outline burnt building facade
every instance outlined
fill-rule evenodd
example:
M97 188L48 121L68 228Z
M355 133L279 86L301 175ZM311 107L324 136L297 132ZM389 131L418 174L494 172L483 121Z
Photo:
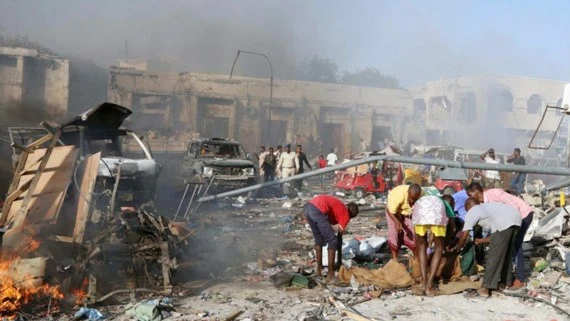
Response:
M69 92L70 65L68 60L53 56L39 53L37 50L21 48L0 47L0 105L4 106L11 105L20 105L26 108L42 108L53 116L65 115L68 108Z
M135 113L130 127L163 133L155 136L171 136L191 132L204 137L226 137L240 140L250 152L255 150L257 145L300 144L312 152L326 152L331 148L342 154L361 151L365 145L369 149L375 149L380 141L387 139L399 142L407 140L413 133L414 126L409 126L412 109L412 98L409 91L296 81L276 80L273 85L273 98L270 105L270 84L269 79L236 77L230 78L226 75L190 73L157 73L131 68L111 67L108 100L132 109Z

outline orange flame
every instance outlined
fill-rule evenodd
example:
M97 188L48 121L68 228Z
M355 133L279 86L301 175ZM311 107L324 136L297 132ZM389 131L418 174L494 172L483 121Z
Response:
M49 299L51 304L50 307L51 312L57 312L59 300L65 298L58 286L54 286L47 284L38 284L41 280L36 279L32 276L24 276L26 275L15 276L14 269L18 269L16 264L20 259L20 257L11 253L4 253L0 252L0 283L0 316L6 317L10 320L15 318L17 314L23 308L37 300ZM21 242L22 246L18 249L16 253L23 254L28 254L40 248L41 242L34 239L30 236L26 236Z
M17 312L21 310L25 305L30 304L34 300L41 297L53 299L54 300L52 313L57 309L57 301L63 299L64 295L60 292L59 287L46 284L34 287L24 287L24 284L19 284L13 280L9 273L2 273L4 272L8 272L11 264L18 259L0 262L0 316L6 316L10 319L15 318Z

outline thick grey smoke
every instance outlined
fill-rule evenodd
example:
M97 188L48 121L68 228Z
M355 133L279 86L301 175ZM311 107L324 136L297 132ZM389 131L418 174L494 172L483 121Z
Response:
M178 70L228 73L238 49L263 52L269 55L275 68L276 78L288 78L296 63L312 53L337 61L341 70L352 70L370 66L400 78L405 87L444 76L468 75L479 72L491 72L523 75L565 80L570 64L561 54L569 46L559 40L565 37L562 22L566 20L560 3L540 4L538 8L549 13L544 15L528 6L514 6L507 3L475 3L444 1L416 2L366 1L352 2L317 0L313 1L221 0L199 1L170 0L162 1L141 0L137 1L117 0L84 1L66 0L54 1L46 0L26 1L0 0L0 32L16 35L26 35L56 51L91 59L107 66L126 56L124 41L128 41L129 58L169 58L176 63ZM244 56L238 64L236 74L263 76L268 75L262 58Z

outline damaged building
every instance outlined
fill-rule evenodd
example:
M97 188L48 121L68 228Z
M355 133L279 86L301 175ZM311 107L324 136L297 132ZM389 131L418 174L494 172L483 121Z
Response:
M193 73L159 73L147 71L144 64L129 64L122 67L112 67L109 88L109 101L131 108L135 113L132 122L139 130L157 129L161 126L165 136L173 132L194 132L203 137L225 137L237 139L250 151L255 150L257 145L266 143L269 136L271 146L287 143L302 144L309 150L327 151L331 148L342 154L361 151L363 143L375 149L382 140L405 141L410 134L410 126L403 128L412 111L412 98L408 90L398 90L284 80L276 80L273 85L273 100L269 102L270 83L268 79L236 77L229 79L228 75L220 75ZM159 151L164 147L158 144L152 150ZM181 144L182 151L187 147Z
M448 144L473 148L486 149L492 146L508 153L514 147L519 147L534 156L546 156L544 150L538 148L548 148L552 139L551 157L560 156L565 159L568 131L567 121L562 121L563 114L558 110L549 108L545 114L546 106L561 106L565 82L525 77L490 74L480 74L478 75L460 77L427 82L422 86L412 89L414 113L425 119L425 142L430 145ZM488 138L482 139L475 136L493 137L492 142ZM535 139L531 141L538 127ZM544 121L539 125L544 113ZM530 144L533 148L528 148Z
M34 49L0 47L0 102L2 106L17 104L25 106L41 106L53 116L61 116L66 114L68 108L69 92L70 65L68 60L53 56L40 53Z

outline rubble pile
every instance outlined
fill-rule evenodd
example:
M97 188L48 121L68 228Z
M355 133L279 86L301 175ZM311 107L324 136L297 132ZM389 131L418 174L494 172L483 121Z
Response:
M176 223L155 213L152 203L152 186L155 164L152 159L135 160L122 157L118 149L103 148L96 150L96 142L103 140L116 141L129 132L118 128L125 117L124 107L108 104L104 104L60 126L43 125L43 135L31 137L24 145L12 144L20 153L16 155L14 175L0 218L2 237L0 263L0 315L28 319L49 317L61 310L69 310L76 306L99 303L117 295L128 296L134 300L136 293L147 292L168 295L172 293L171 271L177 268L181 252L186 247L191 231L181 223Z

